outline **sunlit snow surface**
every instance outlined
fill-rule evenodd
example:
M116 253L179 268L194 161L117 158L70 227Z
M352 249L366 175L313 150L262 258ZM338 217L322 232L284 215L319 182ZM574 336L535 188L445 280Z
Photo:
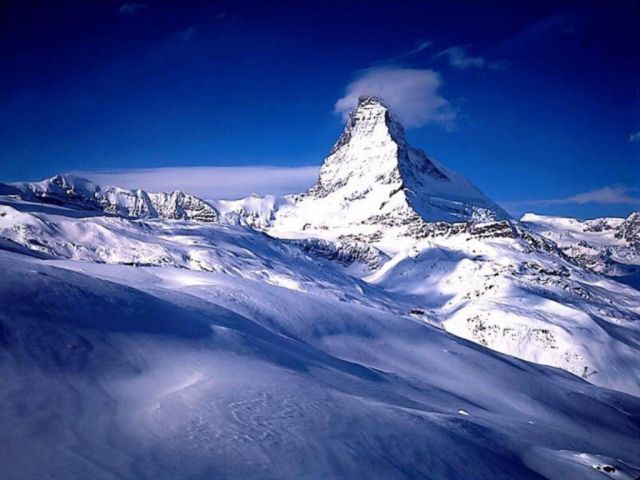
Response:
M513 237L497 234L480 235L464 231L455 233L445 230L423 239L398 238L380 267L362 275L366 282L393 298L392 304L404 308L404 312L417 311L419 318L441 326L450 332L501 352L531 361L563 368L596 384L640 395L640 246L615 237L611 230L576 237L569 226L580 223L573 219L565 227L563 219L557 219L559 225L552 231L533 221L530 215L518 228L522 235ZM253 219L252 212L263 212L258 218L268 218L264 213L275 201L266 198L262 205L254 197L250 206L247 201L222 215L231 219L241 210L245 218ZM340 234L326 229L324 239L339 241ZM256 226L273 235L282 233L256 221ZM603 219L619 227L625 219ZM298 237L313 236L317 232L301 230ZM363 229L385 227L364 225Z
M640 212L635 212L626 218L600 218L591 220L581 221L571 218L553 217L531 214L525 214L521 220L527 227L552 240L560 246L564 253L586 267L615 278L619 281L640 288Z
M470 270L489 268L480 259L428 247L394 260L367 281L354 278L337 262L309 254L294 243L276 240L243 227L176 221L131 220L6 199L0 207L0 271L0 407L2 478L309 478L566 479L637 478L640 473L640 398L593 385L566 372L513 359L453 336L429 323L457 322L445 304L460 293ZM439 273L428 278L437 293L428 295L412 266L417 260ZM509 246L499 241L476 253L502 259ZM606 352L622 350L614 333L635 331L624 322L617 331L610 329ZM629 301L628 312L638 307L630 289L611 298ZM517 291L517 276L506 276L506 286L501 295ZM503 310L507 298L498 294L492 302ZM577 313L562 320L589 323ZM520 310L548 311L530 303ZM603 293L613 286L598 276ZM565 307L550 305L549 316ZM539 297L522 295L525 303ZM408 313L419 306L425 313Z

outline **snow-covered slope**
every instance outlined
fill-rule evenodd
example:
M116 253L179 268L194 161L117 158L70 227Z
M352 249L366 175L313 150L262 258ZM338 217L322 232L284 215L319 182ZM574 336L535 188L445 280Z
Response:
M13 251L27 252L46 258L141 266L164 266L194 271L217 272L405 315L413 311L413 317L493 349L531 361L562 368L596 384L636 394L640 393L640 292L581 267L563 255L555 244L508 222L487 223L430 224L430 236L391 256L366 243L330 242L313 238L285 240L272 238L245 226L184 221L134 220L9 199L0 200L0 245Z
M205 201L179 191L168 193L151 193L140 190L128 190L116 187L101 187L90 181L73 175L57 175L39 182L28 182L8 184L0 184L0 194L12 194L27 200L59 205L82 210L93 210L106 212L114 215L135 218L186 219L205 222L217 222L218 215L215 209Z
M375 302L377 295L366 283L343 272L343 266L359 271L366 270L366 264L376 260L375 251L361 250L342 251L329 244L311 241L279 241L246 227L199 222L144 219L136 220L67 209L63 207L29 203L0 197L0 247L13 251L26 252L50 259L69 259L87 262L142 266L164 266L187 270L223 273L262 281L269 284L280 285L293 290L312 291L338 299L351 296L361 297L362 301ZM335 262L341 269L330 268L322 279L317 276Z
M565 369L594 383L636 394L640 394L640 291L583 268L548 245L540 244L538 239L517 227L515 237L479 238L471 233L440 234L399 253L380 269L364 279L390 293L394 292L411 295L416 309L423 312L423 316L442 325L447 331L502 352L524 359Z
M636 211L627 217L618 228L617 237L624 239L627 243L640 248L640 211Z
M484 195L472 184L407 143L402 125L380 99L373 97L361 97L357 107L351 114L345 129L322 165L318 182L306 192L277 201L268 196L261 201L255 197L228 204L231 211L244 216L249 223L280 238L315 237L330 240L355 241L372 243L387 251L394 251L401 245L409 245L414 239L425 235L428 222L490 221L508 218L508 214Z
M0 201L0 422L3 427L3 478L363 478L456 478L598 479L609 469L611 478L634 478L640 475L640 399L603 389L567 373L510 358L452 336L430 324L471 325L465 318L475 311L477 328L489 346L514 345L539 353L539 344L553 338L548 355L533 358L553 365L555 353L579 352L585 361L600 361L598 375L586 375L589 381L637 393L637 331L632 317L638 296L595 274L590 277L565 259L559 268L553 245L521 231L465 224L434 224L432 237L390 259L377 249L361 251L314 239L278 240L241 225L155 219L133 219L4 197ZM367 282L352 276L358 274L374 269ZM515 262L528 262L527 270L514 269ZM513 335L500 334L492 322Z
M522 217L521 221L527 228L555 242L565 254L588 269L614 277L623 282L640 287L640 212L634 212L626 218L601 218L582 221L571 218L557 217L527 214Z
M569 479L636 478L640 473L640 399L599 388L561 371L537 366L497 354L456 338L417 320L354 303L284 288L229 273L200 272L176 268L138 267L60 260L44 260L0 250L0 302L0 419L3 447L0 451L4 479L45 478L137 479L224 478L521 479ZM314 276L317 282L333 281L326 274L339 268L329 263Z

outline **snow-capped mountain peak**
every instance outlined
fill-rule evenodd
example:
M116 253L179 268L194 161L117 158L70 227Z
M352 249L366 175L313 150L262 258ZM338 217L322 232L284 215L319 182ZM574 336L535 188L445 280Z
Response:
M350 114L345 128L338 140L331 150L330 155L334 154L338 150L354 141L365 139L369 139L373 136L383 137L390 136L392 140L399 144L403 144L406 142L404 128L386 104L380 98L373 96L361 96L357 106Z
M365 186L369 189L377 184L390 185L404 189L419 186L413 184L412 180L418 180L424 174L432 180L445 183L451 181L447 173L425 154L421 150L413 149L407 143L403 126L385 103L377 97L364 96L359 99L358 106L352 111L343 132L322 165L319 181L310 191L316 196L321 196L339 188L347 187L351 194Z
M471 183L440 164L419 149L411 147L407 141L403 127L392 111L380 98L363 95L349 117L345 128L322 165L317 183L304 193L291 197L292 201L274 213L273 220L267 229L274 235L284 237L316 237L332 240L364 241L376 243L393 251L399 238L410 242L421 236L427 222L465 222L509 219L508 214L488 198Z

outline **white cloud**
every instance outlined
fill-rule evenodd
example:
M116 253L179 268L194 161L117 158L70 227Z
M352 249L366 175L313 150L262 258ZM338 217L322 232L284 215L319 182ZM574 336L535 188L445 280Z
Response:
M534 205L539 205L543 206L575 204L579 205L586 204L617 204L636 205L640 204L640 197L633 196L634 190L624 186L619 185L617 186L609 186L563 198L540 200L525 202Z
M121 5L117 12L122 15L134 15L141 12L146 11L148 8L146 4L142 3L126 3Z
M186 41L190 40L192 38L197 34L198 28L195 26L191 26L180 32L179 32L178 36L181 40Z
M629 142L635 143L636 142L640 142L640 131L639 131L629 135Z
M424 69L414 69L391 67L383 67L365 70L359 78L348 85L345 95L336 102L334 111L346 120L350 111L357 105L358 99L361 95L370 95L379 97L384 100L397 115L406 127L417 127L429 123L441 124L447 128L452 128L457 114L449 102L439 94L439 90L442 84L441 76L435 71Z
M424 51L432 45L432 41L426 40L418 43L415 48L412 49L408 51L401 55L403 57L413 55L420 52Z
M475 68L481 69L485 68L496 71L505 71L508 67L508 63L504 60L499 60L491 62L480 56L473 56L467 53L466 47L460 46L456 46L444 50L435 55L434 58L445 57L450 66L461 70L465 70Z
M416 42L414 48L405 51L397 55L375 62L374 65L381 66L397 65L413 56L414 56L426 50L432 46L433 42L428 40L421 40Z
M101 185L110 185L133 189L141 188L152 192L181 190L207 200L220 199L235 199L245 197L253 193L278 195L301 192L311 186L318 178L319 166L296 167L249 166L241 167L175 167L101 171L76 171L71 173L91 180Z
M468 55L466 49L460 46L455 46L442 51L435 56L438 57L446 57L449 63L452 67L464 70L471 68L485 68L487 61L481 57L475 57Z

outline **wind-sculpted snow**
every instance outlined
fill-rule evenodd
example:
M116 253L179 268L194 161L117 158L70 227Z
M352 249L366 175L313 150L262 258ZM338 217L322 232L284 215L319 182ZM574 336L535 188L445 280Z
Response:
M458 339L415 319L310 293L298 292L229 274L177 269L98 264L66 260L50 261L0 251L3 280L0 284L0 420L3 427L3 479L39 478L386 478L599 479L610 466L617 473L610 478L633 478L639 475L640 401L636 397L601 389L566 373L512 359Z

